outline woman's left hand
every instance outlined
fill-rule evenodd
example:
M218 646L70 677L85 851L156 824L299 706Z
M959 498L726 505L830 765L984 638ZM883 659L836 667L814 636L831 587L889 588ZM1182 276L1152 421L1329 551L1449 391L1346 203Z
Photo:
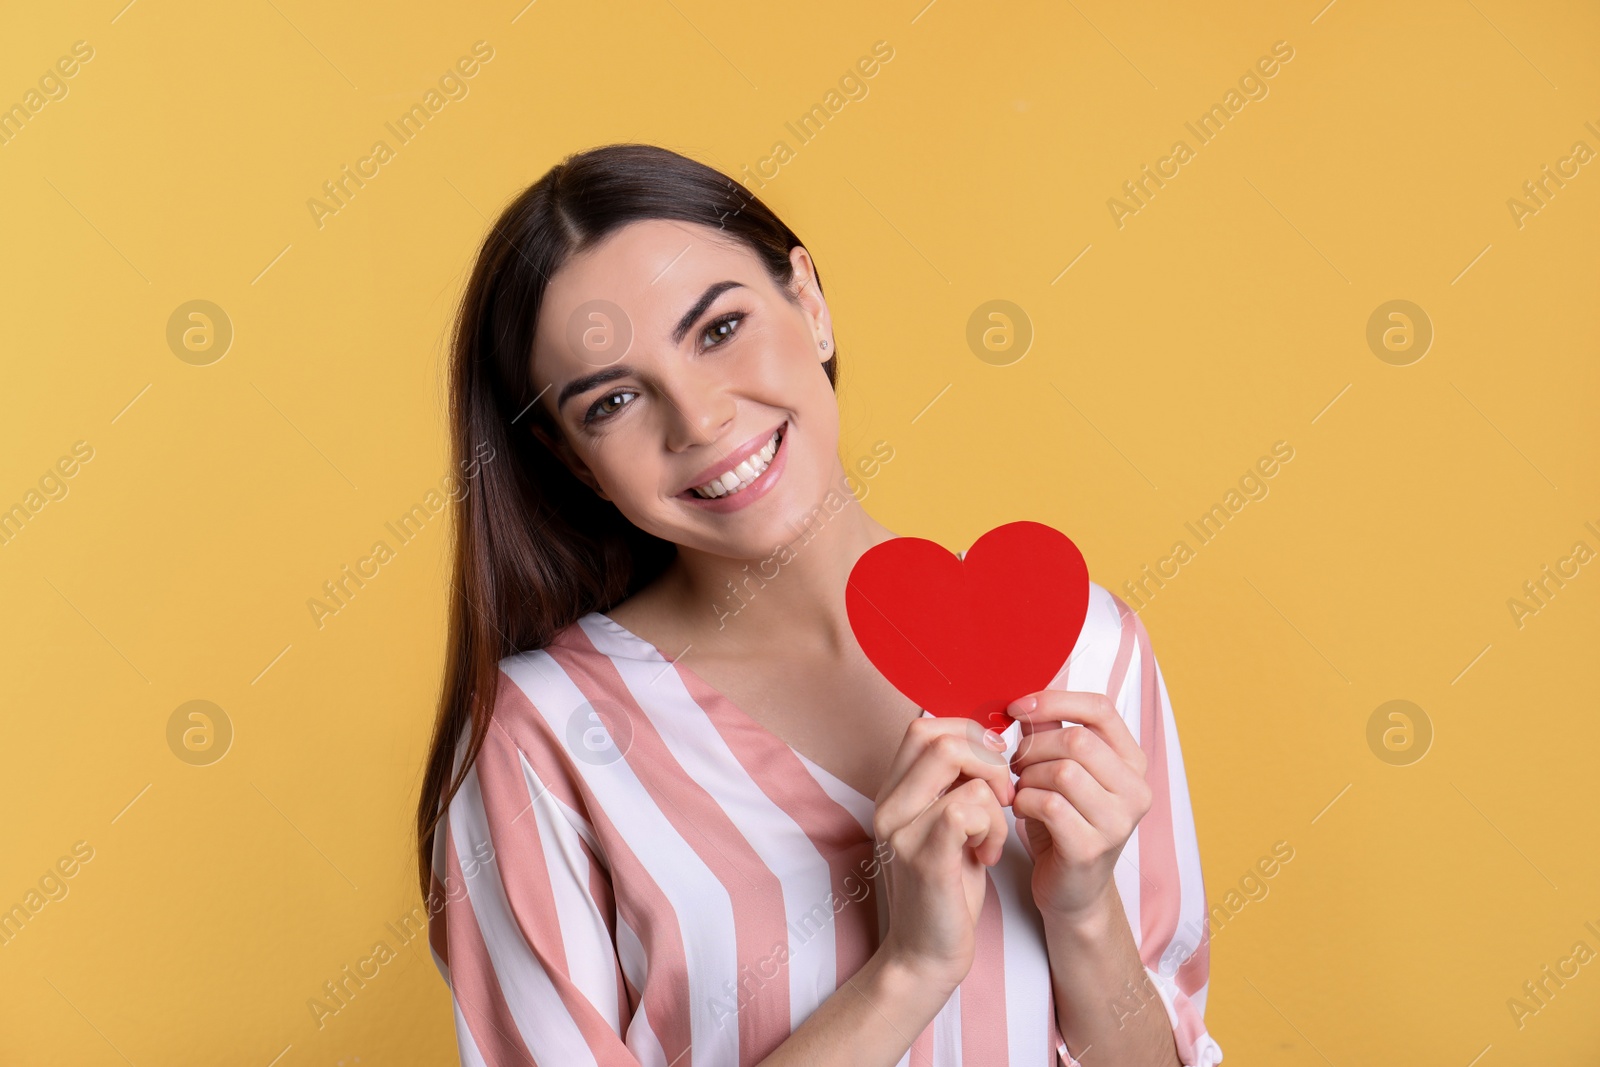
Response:
M1026 820L1024 830L1034 859L1033 896L1042 914L1070 921L1086 917L1110 898L1115 864L1132 831L1151 806L1152 792L1145 779L1147 760L1112 699L1101 693L1042 690L1015 701L1007 710L1022 723L1022 735L1011 766L1018 775L1013 814Z

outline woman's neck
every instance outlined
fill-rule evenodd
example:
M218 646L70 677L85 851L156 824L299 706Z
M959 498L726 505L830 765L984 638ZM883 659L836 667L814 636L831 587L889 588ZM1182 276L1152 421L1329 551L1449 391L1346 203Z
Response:
M762 558L729 558L682 547L671 567L638 596L637 615L661 631L677 633L701 655L738 657L781 634L785 643L803 653L832 657L854 646L845 605L845 586L852 567L868 548L898 536L873 519L853 496L845 496L845 505L835 514L820 509L819 518Z

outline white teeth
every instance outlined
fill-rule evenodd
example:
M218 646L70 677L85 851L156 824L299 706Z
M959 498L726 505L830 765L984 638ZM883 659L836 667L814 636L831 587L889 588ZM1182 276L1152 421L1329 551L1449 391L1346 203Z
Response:
M764 472L777 450L781 437L781 428L765 447L720 477L692 490L697 496L713 499L728 495L745 487Z

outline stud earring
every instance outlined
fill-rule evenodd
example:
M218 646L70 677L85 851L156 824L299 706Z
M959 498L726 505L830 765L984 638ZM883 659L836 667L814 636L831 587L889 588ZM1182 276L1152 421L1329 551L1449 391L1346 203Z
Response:
M820 348L825 352L829 347L829 343L826 339L820 342Z

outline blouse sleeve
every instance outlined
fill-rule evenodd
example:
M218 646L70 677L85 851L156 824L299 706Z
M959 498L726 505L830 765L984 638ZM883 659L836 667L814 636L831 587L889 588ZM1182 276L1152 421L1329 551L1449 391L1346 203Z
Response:
M1152 802L1118 864L1117 883L1147 974L1143 989L1125 991L1115 1004L1120 1019L1160 1003L1172 1027L1183 1067L1213 1067L1223 1059L1222 1049L1205 1028L1204 1013L1209 977L1209 941L1207 903L1202 878L1196 830L1177 731L1163 677L1142 620L1119 598L1112 596L1120 619L1120 646L1110 681L1117 691L1109 692L1147 756L1146 779L1152 790ZM1061 1042L1057 1050L1063 1067L1082 1067Z
M434 839L433 891L428 902L431 945L436 963L451 990L460 1060L465 1067L524 1067L549 1064L636 1067L641 1063L624 1039L631 1019L630 998L616 946L611 882L584 816L567 804L539 776L495 714L478 757L440 823Z

